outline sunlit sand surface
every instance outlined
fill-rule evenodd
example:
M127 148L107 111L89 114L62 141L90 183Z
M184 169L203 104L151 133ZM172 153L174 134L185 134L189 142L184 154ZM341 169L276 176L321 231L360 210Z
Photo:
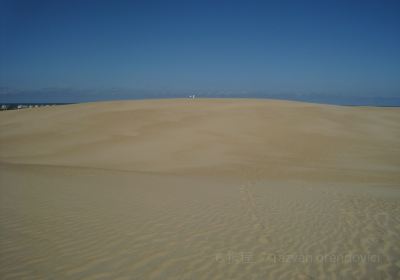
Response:
M270 100L208 99L172 100L104 102L0 112L0 279L248 279L400 279L400 108L345 107Z

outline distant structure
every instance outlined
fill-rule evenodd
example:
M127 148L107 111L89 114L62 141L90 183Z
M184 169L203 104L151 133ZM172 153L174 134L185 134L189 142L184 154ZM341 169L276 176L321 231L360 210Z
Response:
M17 110L31 108L47 107L51 106L62 105L64 104L62 103L56 104L51 103L25 103L21 104L15 103L11 103L1 104L0 102L0 111L11 110ZM69 104L67 103L63 103L65 104Z
M194 99L195 99L195 95L190 95L189 98Z

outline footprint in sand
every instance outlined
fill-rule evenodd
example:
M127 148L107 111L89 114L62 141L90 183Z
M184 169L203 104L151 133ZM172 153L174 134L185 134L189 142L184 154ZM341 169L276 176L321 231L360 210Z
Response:
M241 186L240 191L242 199L241 199L245 204L250 214L254 229L261 231L262 235L258 238L258 241L263 244L265 244L269 243L269 241L266 234L266 227L263 222L258 212L256 200L255 200L253 195L249 187L249 183Z

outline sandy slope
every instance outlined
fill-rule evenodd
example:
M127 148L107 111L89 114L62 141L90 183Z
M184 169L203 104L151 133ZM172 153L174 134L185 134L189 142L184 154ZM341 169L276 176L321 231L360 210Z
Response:
M321 279L398 279L400 273L400 109L394 108L344 107L271 100L199 100L163 100L92 103L4 112L0 112L0 278L9 279Z

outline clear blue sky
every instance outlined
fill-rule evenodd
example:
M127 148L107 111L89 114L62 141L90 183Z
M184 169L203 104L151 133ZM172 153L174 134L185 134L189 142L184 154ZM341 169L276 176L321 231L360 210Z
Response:
M288 96L295 95L347 96L357 98L367 97L378 98L394 97L400 99L400 1L395 0L357 1L307 1L303 0L287 1L175 1L171 0L159 1L97 1L93 0L43 1L0 0L0 101L32 99L42 102L54 99L72 101L111 99L115 96L126 97L137 94L143 97L156 93L183 94L195 92L218 96L227 93L245 96L252 93Z

